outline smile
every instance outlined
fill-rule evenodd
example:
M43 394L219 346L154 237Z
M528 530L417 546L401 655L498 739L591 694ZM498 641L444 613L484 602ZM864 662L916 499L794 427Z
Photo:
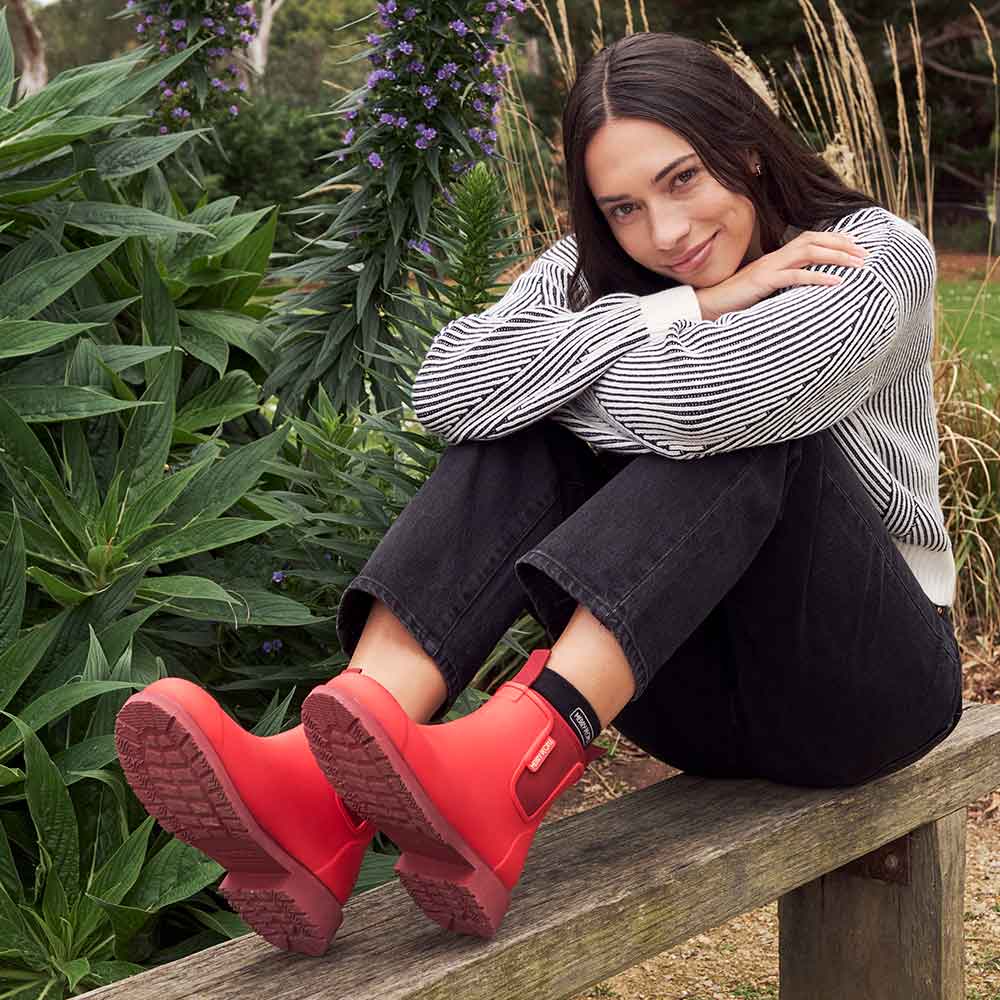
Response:
M672 270L679 272L688 272L696 269L704 264L711 252L714 244L714 240L718 234L716 233L705 243L703 247L692 256L688 257L684 261L667 266Z

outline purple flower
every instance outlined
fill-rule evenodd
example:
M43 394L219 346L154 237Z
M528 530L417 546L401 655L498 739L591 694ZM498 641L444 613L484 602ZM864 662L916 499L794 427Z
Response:
M280 570L272 572L272 583L279 584L283 582L285 578L285 573Z
M412 54L414 46L409 41L405 41L405 40L400 42L398 46L398 50L404 54L408 55Z
M262 651L267 654L271 653L273 647L271 641L265 641L262 645Z
M187 23L185 19L176 19L171 22L171 26L174 31L180 31L185 28Z
M163 91L161 96L164 100L170 98L174 96L174 91L168 87L168 88Z
M366 35L366 39L369 44L373 46L378 45L381 40L381 36L375 33L369 33Z
M449 27L453 29L453 31L461 37L465 36L469 29L462 20L456 20L449 23Z
M165 125L161 125L159 129L159 134L163 135L164 134L168 133L169 131L168 127Z
M234 116L238 116L239 112L239 109L237 105L230 105L229 110L230 115Z
M384 165L381 158L377 152L372 152L368 157L368 161L373 168L380 168Z
M403 18L407 21L411 20L415 17L417 13L416 9L412 7L407 7L403 14Z

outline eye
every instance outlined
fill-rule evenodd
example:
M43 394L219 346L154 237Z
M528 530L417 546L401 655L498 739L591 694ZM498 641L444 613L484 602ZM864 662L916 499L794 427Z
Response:
M633 203L624 203L624 204L617 206L610 211L611 218L612 217L620 220L629 217L632 213L631 212L626 215L618 216L616 214L620 208L633 207Z
M675 177L675 182L679 181L683 177L686 175L691 175L691 177L698 173L698 168L688 168L678 173ZM680 185L684 187L684 184Z

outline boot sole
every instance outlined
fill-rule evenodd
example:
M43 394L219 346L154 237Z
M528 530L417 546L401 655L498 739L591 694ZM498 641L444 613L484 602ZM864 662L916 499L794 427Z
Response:
M222 865L229 872L218 888L236 911L261 937L283 950L323 956L342 921L342 907L336 896L260 826L237 792L222 761L198 725L182 706L158 694L134 694L118 713L115 730L116 747L126 777L143 806L169 832Z
M316 760L345 802L358 814L370 820L399 846L402 854L394 869L407 892L428 917L449 931L487 938L494 936L509 905L510 891L442 814L376 718L363 705L341 692L314 690L305 700L302 711L303 726Z

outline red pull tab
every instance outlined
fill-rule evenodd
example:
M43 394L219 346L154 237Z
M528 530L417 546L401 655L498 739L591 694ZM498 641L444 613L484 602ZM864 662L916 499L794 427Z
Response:
M523 684L526 688L537 678L546 664L551 654L551 649L536 649L529 656L525 664L512 679L513 683Z

